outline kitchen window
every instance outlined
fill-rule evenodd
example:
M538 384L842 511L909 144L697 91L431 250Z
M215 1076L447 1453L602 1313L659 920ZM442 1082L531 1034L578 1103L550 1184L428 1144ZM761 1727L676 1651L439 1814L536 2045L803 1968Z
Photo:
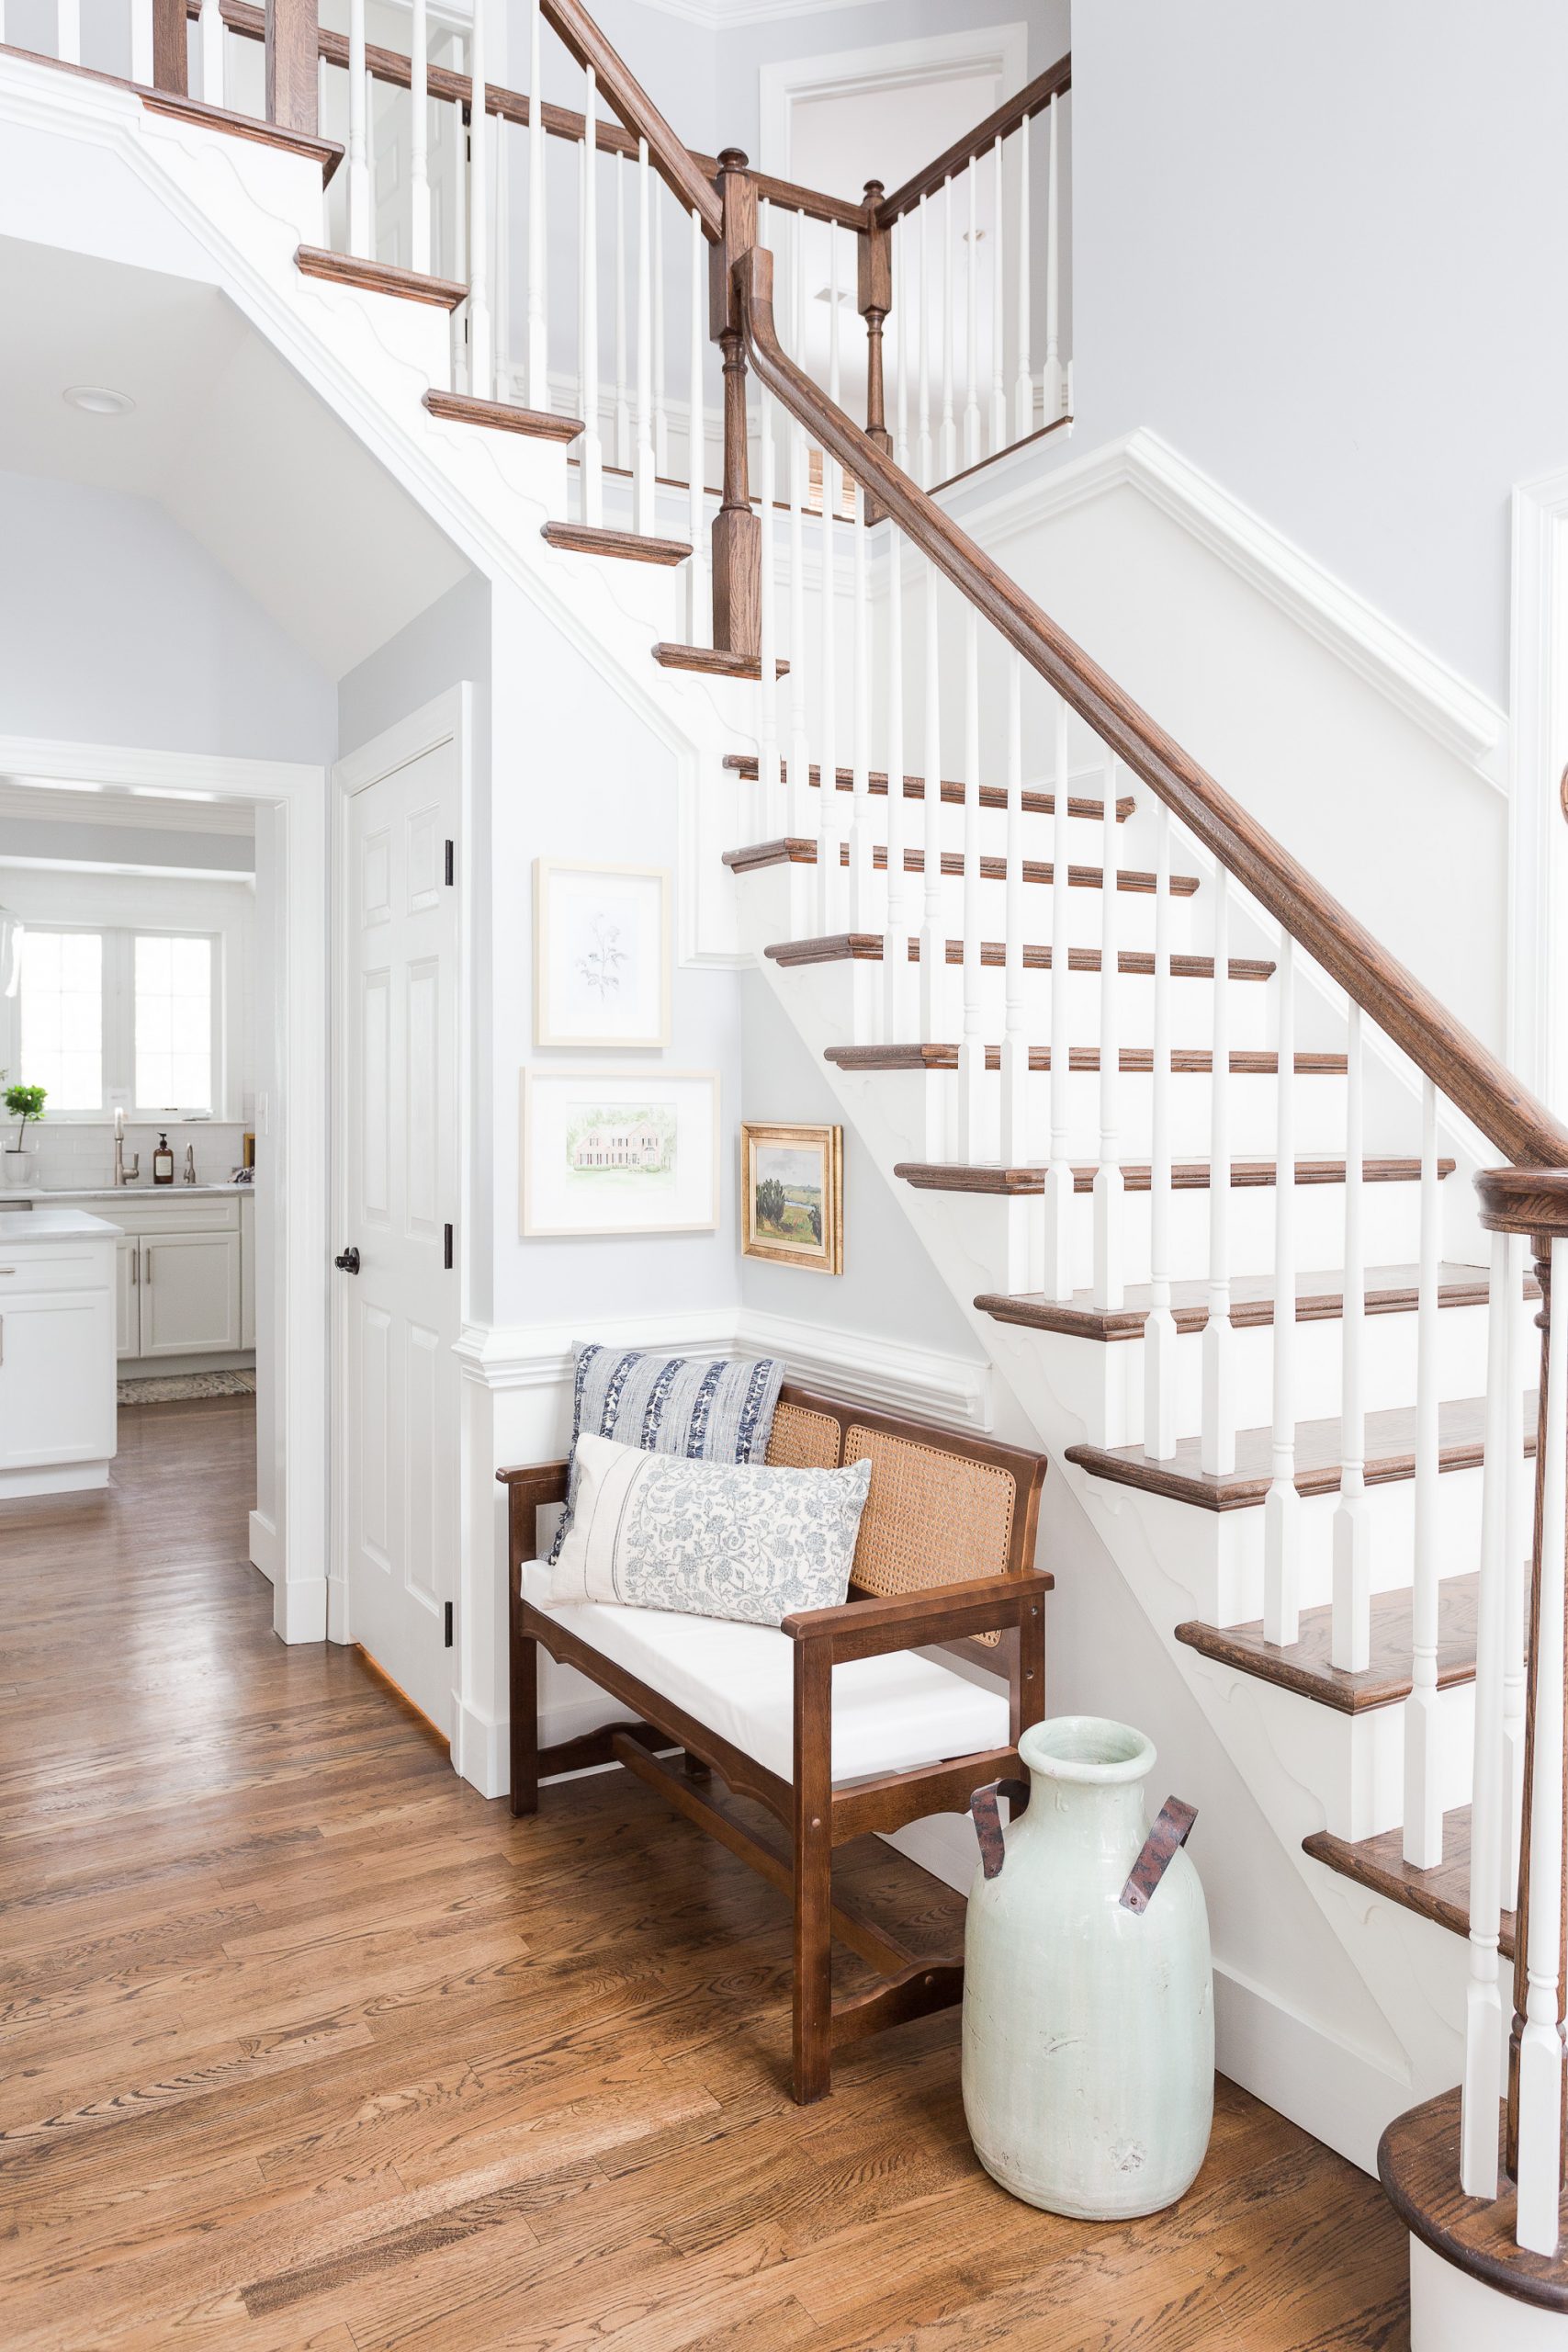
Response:
M28 927L24 934L19 990L19 1069L26 1081L47 1088L49 1116L101 1114L118 1104L133 1116L152 1119L212 1114L220 1072L220 942L211 934L122 930Z

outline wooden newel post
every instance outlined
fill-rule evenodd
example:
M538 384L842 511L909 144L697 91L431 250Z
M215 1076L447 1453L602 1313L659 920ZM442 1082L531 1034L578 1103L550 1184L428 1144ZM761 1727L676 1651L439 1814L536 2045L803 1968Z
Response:
M1505 2165L1518 2179L1522 2113L1527 2148L1540 2148L1543 2101L1525 2082L1534 2065L1537 2084L1548 2083L1546 2130L1555 2135L1559 2183L1568 2177L1568 2137L1563 2129L1562 2033L1568 2008L1568 1933L1564 1933L1568 1855L1568 1609L1563 1606L1568 1566L1568 1391L1562 1339L1552 1347L1554 1259L1568 1307L1568 1170L1523 1166L1483 1172L1476 1179L1485 1228L1531 1237L1541 1298L1537 1322L1541 1334L1533 1528L1527 1607L1526 1702L1523 1812L1516 1930L1513 2018L1509 2039Z
M313 134L318 131L318 0L265 0L265 98L267 120L281 128Z
M714 648L754 659L761 651L761 525L750 499L745 347L739 309L732 281L733 265L757 246L756 189L743 151L730 148L720 153L719 187L723 204L723 227L719 238L710 245L710 333L723 354L723 469L721 509L712 527Z
M152 0L152 86L158 90L182 96L188 94L187 13L185 0Z

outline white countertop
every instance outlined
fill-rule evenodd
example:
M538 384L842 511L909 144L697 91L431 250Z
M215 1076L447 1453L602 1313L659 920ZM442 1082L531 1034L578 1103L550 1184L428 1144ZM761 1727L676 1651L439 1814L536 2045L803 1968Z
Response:
M73 1188L13 1188L8 1193L0 1192L0 1215L4 1214L6 1201L33 1203L40 1207L57 1202L96 1200L115 1201L150 1197L162 1199L220 1194L255 1197L255 1185L240 1185L228 1182L186 1184L177 1180L173 1185L155 1186L149 1181L136 1182L118 1188L108 1185Z
M0 1251L10 1253L28 1245L75 1238L114 1238L119 1229L110 1222L79 1209L46 1207L0 1219Z

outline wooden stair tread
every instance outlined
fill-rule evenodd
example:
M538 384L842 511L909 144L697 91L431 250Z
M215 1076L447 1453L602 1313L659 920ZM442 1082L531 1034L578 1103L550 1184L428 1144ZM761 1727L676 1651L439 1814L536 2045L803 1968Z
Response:
M1393 2211L1407 2229L1449 2265L1517 2301L1559 2315L1568 2313L1568 2188L1559 2195L1559 2252L1552 2257L1527 2251L1517 2244L1517 2197L1506 2169L1504 2109L1499 2101L1498 2195L1495 2200L1467 2196L1461 2188L1461 2095L1457 2086L1397 2117L1383 2132L1378 2153L1379 2177Z
M1069 795L1067 814L1072 818L1103 822L1103 799ZM1025 788L1021 798L1026 814L1055 814L1056 798L1054 792ZM731 754L725 756L724 768L753 782L760 777L761 763L755 754ZM963 806L966 789L961 780L942 779L939 787L942 804ZM981 807L1005 809L1008 802L1005 786L982 785L980 791ZM903 778L903 797L922 801L926 794L925 778L906 773ZM873 770L869 776L869 789L874 797L887 797L888 782L886 772ZM853 792L854 772L851 767L835 767L836 790L846 793ZM1117 797L1117 822L1126 822L1135 808L1134 797L1129 795ZM809 788L820 789L820 767L815 763L808 769ZM788 762L780 759L781 781L788 783Z
M1236 1469L1226 1477L1215 1477L1201 1470L1199 1439L1182 1440L1172 1461L1154 1462L1138 1447L1109 1449L1079 1444L1067 1449L1067 1460L1109 1481L1134 1487L1214 1511L1262 1507L1270 1483L1271 1429L1239 1430L1235 1446ZM1416 1415L1413 1407L1371 1412L1366 1418L1366 1481L1368 1486L1408 1480L1414 1477ZM1296 1424L1295 1487L1304 1496L1338 1491L1342 1436L1338 1416ZM1478 1397L1446 1401L1439 1408L1439 1469L1445 1473L1479 1466L1483 1458L1486 1400ZM1524 1455L1535 1453L1535 1400L1526 1396Z
M1212 1659L1348 1714L1402 1702L1411 1690L1412 1594L1408 1588L1372 1595L1370 1610L1370 1663L1361 1673L1344 1672L1330 1662L1333 1608L1327 1605L1302 1611L1298 1642L1279 1646L1266 1641L1261 1621L1226 1629L1190 1620L1175 1627L1177 1639ZM1443 1579L1439 1587L1438 1677L1439 1689L1474 1680L1479 1576L1472 1572Z
M920 1070L956 1071L961 1049L955 1043L828 1047L823 1058L845 1070L878 1074ZM1227 1057L1231 1075L1276 1075L1279 1057L1273 1050L1235 1049ZM1344 1075L1348 1057L1339 1054L1299 1052L1292 1057L1296 1075ZM1171 1068L1175 1074L1210 1074L1213 1067L1213 1052L1205 1047L1172 1050ZM1123 1075L1153 1073L1153 1051L1151 1047L1122 1046L1118 1053L1118 1069ZM1069 1069L1080 1073L1098 1073L1100 1067L1100 1049L1094 1046L1069 1048ZM1051 1067L1051 1047L1038 1044L1028 1048L1028 1067L1032 1072L1048 1072ZM989 1044L985 1048L987 1069L1000 1069L1002 1047Z
M998 1320L1106 1343L1140 1339L1153 1300L1149 1284L1128 1285L1121 1309L1097 1309L1090 1290L1077 1292L1066 1301L1053 1301L1039 1294L981 1294L975 1306ZM1364 1306L1367 1314L1414 1312L1416 1305L1418 1268L1413 1264L1367 1269ZM1338 1320L1343 1313L1342 1275L1337 1271L1301 1273L1297 1285L1296 1321ZM1273 1273L1233 1277L1231 1323L1236 1329L1272 1325L1274 1315ZM1490 1291L1486 1268L1444 1263L1438 1270L1439 1307L1485 1306ZM1207 1283L1201 1277L1170 1283L1170 1306L1178 1333L1200 1333L1207 1324ZM1538 1297L1539 1286L1528 1276L1525 1295Z
M467 299L468 288L460 284L392 265L301 244L296 252L296 265L303 275L334 283L350 286L452 311Z
M320 135L291 130L176 93L134 85L146 111L174 119L206 125L229 134L314 160L321 164L323 187L330 182L346 153L342 143Z
M1303 1839L1303 1850L1328 1868L1463 1938L1470 1929L1471 1808L1467 1805L1445 1813L1443 1829L1443 1861L1429 1871L1416 1869L1403 1859L1403 1829L1396 1827L1355 1842L1325 1830ZM1510 1959L1514 1952L1515 1914L1502 1913L1501 1951Z
M584 429L581 419L466 394L432 390L423 396L423 405L433 414L443 419L564 443L575 438Z
M762 950L765 956L784 967L839 961L882 960L884 944L881 933L846 933L772 944ZM1170 967L1173 978L1212 979L1215 974L1213 956L1182 953L1171 956ZM1263 982L1271 978L1277 967L1269 959L1231 957L1227 973L1231 981ZM1118 953L1118 969L1123 976L1154 977L1153 952L1123 949ZM1068 970L1099 972L1101 967L1099 948L1068 947ZM1053 967L1050 944L1031 943L1024 947L1025 969L1048 970ZM1005 942L986 940L980 947L983 966L1005 967ZM949 939L945 944L945 962L950 965L963 964L963 940ZM919 936L909 936L908 961L919 961Z
M729 677L761 682L761 655L746 656L714 649L661 641L653 645L653 658L664 668L691 671L705 675ZM775 662L775 675L782 677L789 673L789 663L782 659Z
M784 865L817 865L818 843L804 837L792 836L723 853L723 863L736 873L747 873ZM1117 890L1154 896L1156 876L1150 871L1117 868ZM1068 865L1070 887L1103 889L1105 873L1100 865ZM1022 877L1026 885L1043 887L1053 884L1055 868L1049 861L1024 860ZM978 860L981 878L1005 883L1008 865L1004 856L984 855ZM1172 874L1168 887L1172 896L1191 896L1200 888L1200 876ZM965 870L962 852L942 852L941 871L944 876L962 878ZM924 852L908 848L904 854L904 872L922 876L925 870ZM873 849L873 866L879 871L887 870L886 846L875 843ZM840 843L839 865L847 869L852 859L848 842Z
M1014 1166L998 1163L929 1162L909 1160L896 1163L893 1173L917 1189L1010 1196L1038 1195L1044 1190L1045 1163ZM1417 1182L1421 1174L1419 1159L1367 1159L1363 1163L1363 1182ZM1274 1160L1234 1159L1230 1166L1232 1188L1269 1187L1275 1183L1277 1164ZM1341 1184L1345 1179L1345 1160L1315 1158L1294 1163L1297 1184ZM1170 1178L1175 1190L1208 1190L1210 1180L1209 1161L1174 1161ZM1151 1182L1149 1163L1122 1163L1122 1181L1127 1191L1147 1191ZM1092 1193L1096 1170L1093 1164L1076 1164L1072 1170L1075 1193ZM1440 1176L1452 1174L1456 1162L1447 1159L1438 1162Z
M549 522L542 526L541 536L552 546L569 551L604 556L663 566L672 566L687 560L693 552L690 543L645 536L631 531L578 524Z

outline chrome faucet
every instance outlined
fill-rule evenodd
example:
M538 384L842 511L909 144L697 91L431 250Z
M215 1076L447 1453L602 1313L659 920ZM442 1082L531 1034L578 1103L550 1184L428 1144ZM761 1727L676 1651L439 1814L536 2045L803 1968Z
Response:
M114 1163L112 1182L115 1188L122 1188L139 1177L140 1164L140 1153L132 1154L128 1164L124 1151L124 1113L122 1107L117 1105L114 1114Z

